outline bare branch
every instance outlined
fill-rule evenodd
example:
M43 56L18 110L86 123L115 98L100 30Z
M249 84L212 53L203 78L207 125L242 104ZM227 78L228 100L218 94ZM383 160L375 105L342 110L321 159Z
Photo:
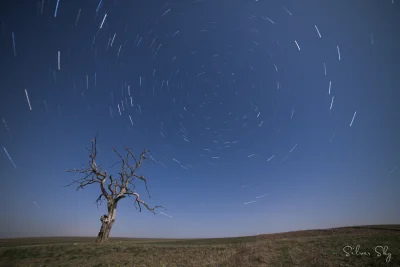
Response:
M121 167L121 171L123 174L124 170L126 164L125 162L126 162L124 158L117 152L116 148L114 148L114 152L120 157L122 162Z
M102 198L104 197L105 198L103 194L99 194L101 195L97 198L96 203L97 207L98 207L100 203L101 206L102 202Z
M141 204L146 207L146 209L150 211L154 214L155 214L155 209L160 208L162 208L166 210L163 206L155 206L152 208L146 203L142 200L140 200L139 196L140 195L134 192L130 191L124 194L124 198L126 194L127 195L134 195L136 196L135 205L136 208L136 203L137 203L139 207L139 211L141 212L142 208L141 209Z
M130 168L131 172L131 175L133 175L141 165L143 160L146 159L145 155L147 152L147 150L144 150L141 154L139 159L139 163L136 158L131 151L127 148L125 148L125 149L130 156L134 159L135 163L135 167L133 168L134 169Z
M149 198L151 198L150 192L149 192L147 184L147 179L143 176L134 174L134 178L135 177L143 181L144 181L146 190L148 194Z
M109 167L109 168L113 168L116 164L122 163L119 161L117 162L116 162Z
M67 172L82 174L84 176L65 186L77 185L77 190L91 184L98 183L100 184L101 193L96 202L97 205L101 204L102 200L105 199L109 205L116 203L121 199L128 197L135 196L136 198L134 203L137 210L137 204L141 213L142 205L148 210L155 214L155 209L160 208L165 208L161 206L150 207L147 203L139 198L139 194L134 191L136 187L135 179L143 181L149 198L151 198L147 183L146 177L136 174L136 173L141 166L144 160L147 159L146 155L149 151L145 150L141 153L139 158L136 158L129 148L125 148L126 154L124 158L115 147L113 150L121 160L114 164L113 163L112 167L121 162L121 170L118 174L118 176L108 175L106 171L101 168L96 162L97 152L97 135L92 141L89 157L89 167L80 169L74 169ZM151 159L154 160L149 153ZM134 162L131 161L132 158Z
M110 182L108 185L108 188L110 192L110 194L113 194L113 191L111 187L112 187L113 181L112 175L109 176Z
M100 181L99 180L95 180L94 177L91 172L90 172L86 174L86 176L77 180L75 180L71 183L65 186L65 187L70 186L74 184L79 184L79 185L76 190L83 189L83 187L84 187L90 184L96 183L100 183ZM68 171L71 172L75 172L82 173L84 172L78 171ZM92 178L90 179L87 178L92 175Z
M152 208L149 207L148 204L147 204L143 201L140 200L136 202L138 202L139 209L141 213L141 208L140 203L141 203L150 211L154 214L156 214L155 211L155 209L160 208L165 208L161 206L155 206Z
M67 172L75 173L84 174L84 177L74 181L66 186L70 186L74 184L78 184L77 190L82 189L86 186L95 183L100 183L100 187L102 192L107 199L109 198L109 194L105 191L104 184L107 177L107 173L101 170L101 168L97 165L95 161L97 154L97 135L92 141L92 147L90 152L90 156L89 167L85 169L84 168L80 169L74 169Z

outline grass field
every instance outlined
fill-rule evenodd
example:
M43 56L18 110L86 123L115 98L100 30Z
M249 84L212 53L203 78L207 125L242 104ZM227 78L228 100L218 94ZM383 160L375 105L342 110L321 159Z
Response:
M249 266L297 266L302 267L345 266L393 266L400 267L400 225L381 225L375 226L346 227L331 229L302 231L234 238L198 239L154 239L112 238L105 244L94 244L95 237L62 237L38 238L0 239L0 266L75 266L128 266L132 267L151 266L168 266L172 267L201 266L215 267L220 266L244 267ZM359 248L356 253L357 244ZM383 252L385 245L387 249Z

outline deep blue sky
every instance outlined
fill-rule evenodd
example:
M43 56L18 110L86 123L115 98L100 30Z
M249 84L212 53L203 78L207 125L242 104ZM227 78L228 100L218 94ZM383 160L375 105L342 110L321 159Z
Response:
M320 1L272 1L268 0L209 1L102 0L74 1L60 0L56 12L57 0L5 1L0 8L1 31L0 46L0 141L1 213L4 222L1 237L27 236L96 235L100 227L100 217L107 210L104 205L97 208L95 201L100 192L97 184L77 192L75 187L62 187L80 176L71 175L66 170L85 166L89 158L85 148L98 131L99 163L108 170L118 159L112 150L128 146L137 154L147 147L157 163L146 161L140 173L147 176L152 199L148 199L142 186L137 191L150 205L164 205L169 217L144 211L140 213L134 208L133 199L124 199L119 205L111 236L153 237L220 237L363 224L400 223L399 203L400 175L400 104L400 56L400 2L388 0ZM31 111L24 90L28 93Z

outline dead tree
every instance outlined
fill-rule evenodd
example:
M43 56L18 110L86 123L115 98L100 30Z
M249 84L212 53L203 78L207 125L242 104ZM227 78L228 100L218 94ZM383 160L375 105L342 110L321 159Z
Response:
M121 164L121 169L117 176L110 175L98 165L96 164L97 148L97 135L92 141L92 146L89 150L90 154L89 167L84 169L74 169L67 172L83 174L84 177L74 181L66 186L78 185L77 190L82 189L86 186L93 184L99 184L101 192L100 196L97 198L96 203L101 204L103 198L107 201L107 209L108 213L100 217L102 223L100 231L96 240L97 243L101 243L107 241L112 227L116 217L116 212L117 206L120 200L128 196L128 197L135 196L135 206L137 210L136 203L139 207L140 213L142 210L142 205L148 210L155 214L155 209L164 207L160 206L156 206L152 208L146 203L140 199L139 194L134 191L136 187L135 183L138 179L144 182L149 198L151 197L147 186L147 180L144 176L135 174L146 158L147 150L144 150L140 155L139 161L128 148L125 148L126 154L124 158L114 147L114 151L122 161L116 162Z

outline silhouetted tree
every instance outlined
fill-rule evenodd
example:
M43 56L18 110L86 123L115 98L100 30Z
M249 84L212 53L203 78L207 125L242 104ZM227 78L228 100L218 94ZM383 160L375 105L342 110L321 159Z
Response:
M135 198L135 206L137 210L137 204L141 213L142 205L148 210L154 213L156 208L164 208L161 206L156 206L152 208L146 203L140 199L139 194L134 191L136 187L135 183L138 179L144 182L149 198L151 197L147 186L147 181L145 176L135 174L146 158L147 150L144 150L140 155L139 161L128 148L125 148L126 154L124 158L114 147L114 151L122 161L116 162L121 164L121 170L118 174L118 176L113 176L96 164L97 148L97 135L92 141L92 145L91 149L88 149L90 153L89 167L85 169L74 169L67 172L76 173L85 175L84 177L74 181L66 186L70 186L74 184L78 185L77 190L82 189L86 186L93 184L99 184L101 192L100 196L96 200L97 204L101 203L104 198L107 202L107 214L103 215L100 219L102 223L96 242L101 243L107 241L116 216L116 211L119 201L124 198L134 196Z

